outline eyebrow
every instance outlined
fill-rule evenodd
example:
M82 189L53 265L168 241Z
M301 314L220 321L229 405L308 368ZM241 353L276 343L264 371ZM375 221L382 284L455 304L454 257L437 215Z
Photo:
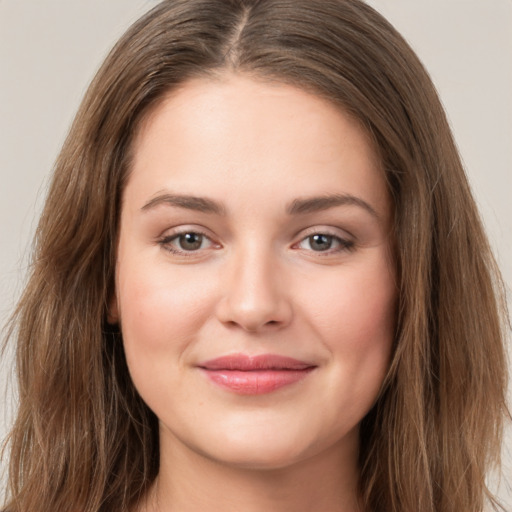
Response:
M210 214L225 215L225 210L223 206L212 199L188 195L183 195L169 194L165 193L157 196L152 199L142 207L143 211L151 210L161 205L173 206L205 213Z
M317 212L340 206L356 206L365 210L377 219L381 219L379 215L371 205L359 197L348 194L329 194L331 195L317 196L306 198L299 198L292 201L286 208L287 215L297 215ZM164 193L153 198L140 209L144 211L151 210L161 205L167 205L197 211L209 214L226 215L226 210L222 204L208 198L189 195L183 195Z
M348 194L331 194L323 196L299 199L296 199L290 203L286 210L289 215L306 214L325 210L339 206L356 206L365 210L378 220L380 217L376 210L368 203L359 197Z

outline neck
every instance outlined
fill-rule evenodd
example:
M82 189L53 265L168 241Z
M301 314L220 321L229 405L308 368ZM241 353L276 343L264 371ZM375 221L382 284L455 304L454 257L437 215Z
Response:
M190 512L200 510L204 512L233 512L241 510L245 512L302 512L314 510L322 510L336 512L360 512L358 493L357 446L358 431L354 430L352 442L333 447L304 460L296 461L285 467L268 469L250 468L219 462L192 450L181 443L169 442L167 436L162 436L160 470L156 481L139 512Z

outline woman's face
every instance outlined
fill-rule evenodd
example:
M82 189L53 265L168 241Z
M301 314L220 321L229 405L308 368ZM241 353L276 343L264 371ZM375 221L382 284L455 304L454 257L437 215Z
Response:
M238 75L227 75L219 79L195 79L167 97L143 123L135 142L133 167L124 193L118 251L115 298L110 316L121 324L128 366L137 391L159 419L161 449L200 454L238 467L277 468L337 450L357 453L358 424L373 405L387 371L394 332L395 278L390 236L391 210L383 173L373 148L357 123L327 101L291 86L257 81Z

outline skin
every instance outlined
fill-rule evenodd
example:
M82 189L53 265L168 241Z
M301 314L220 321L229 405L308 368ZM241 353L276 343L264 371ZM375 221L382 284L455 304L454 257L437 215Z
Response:
M115 290L110 319L121 324L129 370L140 395L159 418L161 465L157 481L139 510L182 511L359 511L357 487L358 425L375 401L389 365L394 329L396 286L390 239L391 205L379 160L363 129L353 119L325 100L289 85L266 82L233 73L214 78L194 79L169 95L143 122L135 142L133 167L123 197ZM196 366L204 361L233 353L284 355L310 363L316 368L299 382L262 395L240 395L213 384ZM214 200L219 211L203 211L206 203L181 199L186 195ZM288 212L299 200L328 197L332 200L305 203L300 212ZM196 245L188 245L184 233L201 233L194 238Z

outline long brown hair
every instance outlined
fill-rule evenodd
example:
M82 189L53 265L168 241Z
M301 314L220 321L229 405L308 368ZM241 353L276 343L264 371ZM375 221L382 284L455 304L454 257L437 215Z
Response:
M113 288L118 220L124 184L129 174L131 142L141 119L165 94L190 79L227 70L292 84L327 98L358 119L375 142L383 163L394 204L396 252L399 281L399 309L393 360L379 399L362 423L360 459L362 498L366 512L481 512L487 498L494 502L485 485L486 472L499 458L503 423L505 416L506 362L504 352L504 304L500 280L443 109L426 71L405 41L379 14L359 0L169 0L161 3L132 26L113 49L90 86L59 157L37 234L30 279L14 316L10 337L16 340L20 406L10 437L9 512L88 512L128 510L143 496L159 471L157 419L139 397L130 380L124 358L121 333L107 323L107 307Z

